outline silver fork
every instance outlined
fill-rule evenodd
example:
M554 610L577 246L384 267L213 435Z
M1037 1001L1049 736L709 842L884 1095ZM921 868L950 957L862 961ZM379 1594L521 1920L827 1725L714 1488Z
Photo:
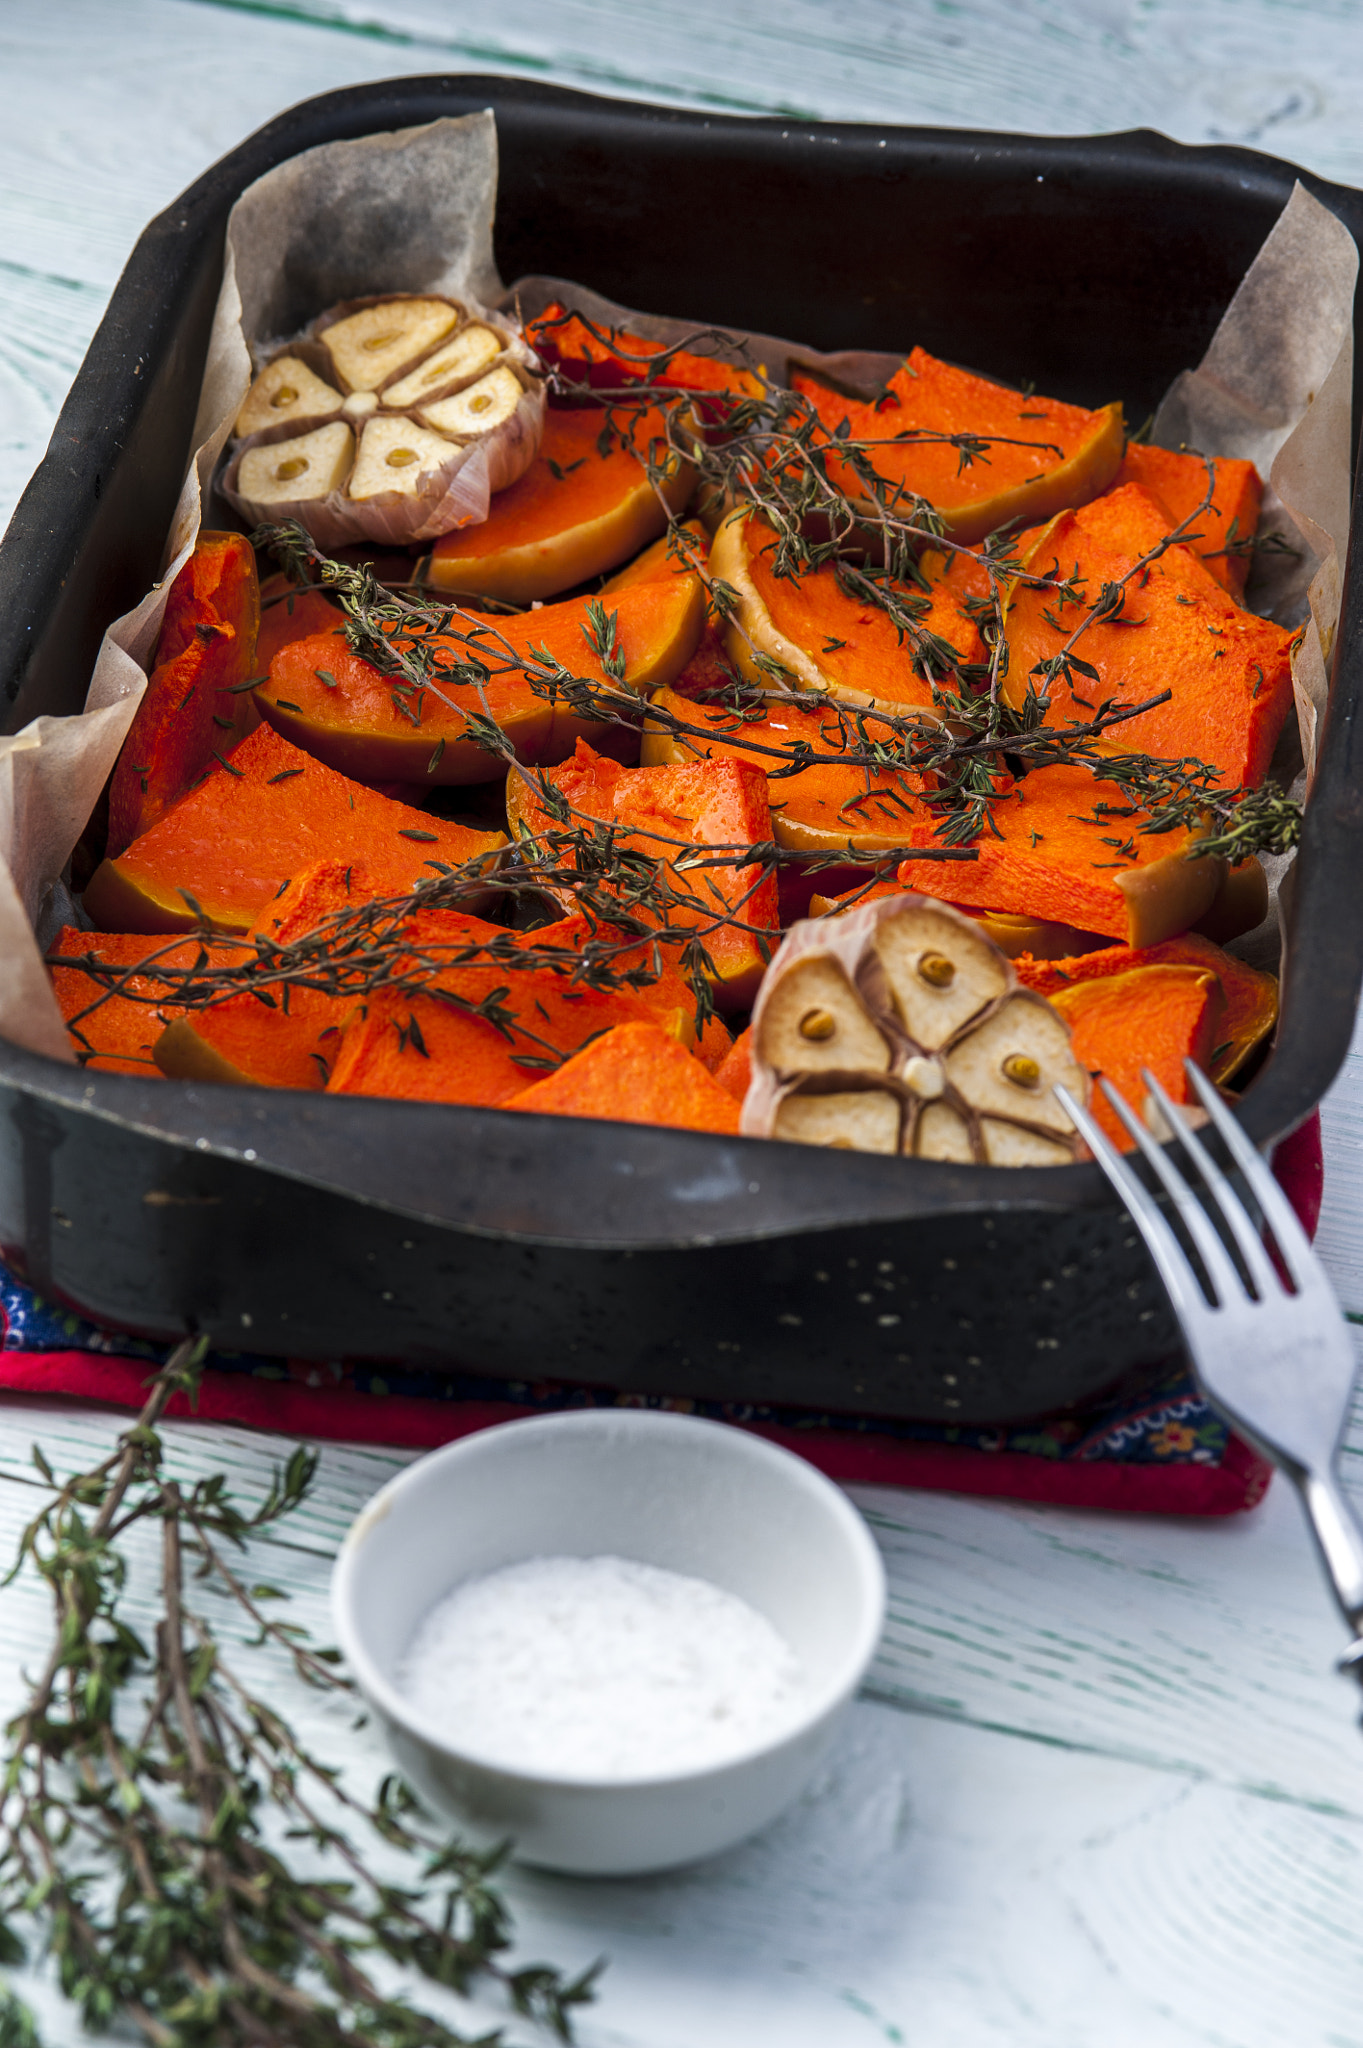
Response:
M1200 1181L1202 1196L1113 1087L1103 1080L1103 1091L1172 1203L1204 1269L1204 1285L1160 1205L1091 1117L1061 1086L1055 1090L1145 1240L1177 1315L1202 1393L1235 1429L1289 1478L1300 1498L1334 1593L1355 1639L1338 1667L1363 1682L1363 1532L1336 1479L1335 1462L1356 1369L1352 1341L1331 1284L1280 1187L1210 1082L1191 1062L1184 1062L1189 1080L1259 1209L1291 1285L1286 1287L1262 1240L1261 1230L1208 1150L1148 1070L1141 1077ZM1237 1270L1222 1233L1232 1240L1244 1270Z

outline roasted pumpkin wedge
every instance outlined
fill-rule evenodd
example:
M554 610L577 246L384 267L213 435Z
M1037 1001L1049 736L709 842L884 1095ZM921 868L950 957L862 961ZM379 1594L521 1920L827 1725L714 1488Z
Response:
M159 1073L152 1051L167 1022L182 1013L175 1000L176 986L157 972L158 968L193 969L233 964L246 956L242 943L229 940L175 940L143 933L99 933L63 926L47 956L57 1001L68 1026L78 1061L100 1071L125 1072L153 1078ZM105 983L86 970L90 960L132 971L119 993L107 994Z
M600 594L603 599L616 592L638 584L690 573L706 565L711 545L710 536L698 520L687 520L663 535L602 584Z
M379 894L401 893L432 873L433 864L456 866L477 859L490 864L505 843L504 834L478 832L398 803L356 784L292 746L266 724L255 731L120 856L101 863L84 894L85 908L100 926L112 931L175 932L204 923L243 933L294 876L324 858L352 855L368 862Z
M526 339L542 358L574 381L606 390L648 382L697 394L717 393L736 398L758 398L766 388L762 378L744 367L722 361L716 356L645 338L619 326L605 327L587 322L555 300L525 326Z
M520 605L552 597L626 561L665 530L669 514L682 512L696 482L692 467L679 461L659 494L649 481L642 456L662 428L661 415L652 409L622 417L617 430L602 409L549 409L539 454L522 477L497 495L485 521L442 537L423 566L423 576L437 589L468 597L488 596Z
M672 690L655 690L650 701L657 710L691 729L683 735L656 718L645 729L640 753L643 766L679 765L696 759L729 756L750 761L767 775L773 835L780 846L811 853L846 852L850 860L884 855L910 844L906 825L925 816L920 804L921 778L905 772L823 763L789 775L793 748L805 745L813 755L828 755L878 741L893 743L894 732L873 716L833 702L822 708L806 708L772 693L754 694L741 709L693 701Z
M593 1040L551 1074L508 1100L504 1106L511 1110L723 1133L738 1131L739 1105L702 1065L656 1024L637 1022L620 1025Z
M753 1076L741 1111L743 1133L841 1148L991 1164L1064 1164L1075 1158L1078 1139L1053 1090L1061 1082L1083 1101L1088 1077L1070 1048L1068 1028L1052 1006L1021 987L1011 965L966 917L919 895L900 893L833 919L802 922L792 928L772 964L754 1008L750 1049Z
M263 986L261 995L244 990L178 1016L156 1043L154 1056L160 1070L173 1078L318 1090L324 1086L340 1042L340 1031L359 1000L354 995L330 994L323 988L293 985L288 988ZM268 904L243 941L238 960L256 954L258 937L279 948L317 930L323 923L370 902L380 893L366 862L334 858L307 869ZM469 916L446 911L420 913L411 926L435 928L446 945L477 944L501 929Z
M116 855L153 824L212 762L214 753L244 734L257 718L237 687L256 673L260 605L255 560L249 544L240 534L203 532L170 591L148 686L133 718L110 783L108 850Z
M1292 700L1288 629L1240 608L1189 548L1174 544L1132 575L1170 531L1167 516L1140 486L1131 484L1078 511L1063 513L1034 540L1026 555L1026 568L1040 575L1058 573L1083 585L1083 600L1018 581L1009 595L1005 625L1009 656L1005 692L1011 702L1020 705L1029 687L1049 690L1048 723L1088 720L1098 702L1142 703L1168 690L1170 699L1109 730L1101 743L1113 752L1141 751L1164 758L1192 757L1214 767L1224 785L1254 787L1263 780ZM1121 609L1075 632L1106 590L1123 584ZM1070 643L1090 673L1047 675L1046 668Z
M1011 960L1030 959L1033 963L1059 961L1097 949L1113 951L1104 935L1086 933L1073 926L1020 913L983 909L952 901L952 907L969 917L1002 953ZM850 889L841 895L814 891L807 912L814 918L841 915L867 901L902 892L903 881L881 880Z
M937 579L927 593L905 586L899 594L919 615L915 622L916 643L908 644L884 608L849 593L832 564L798 578L775 575L772 558L777 537L764 519L740 508L721 522L712 547L710 566L713 578L728 585L738 598L733 620L724 633L726 650L736 669L750 682L770 687L770 678L753 656L778 662L798 688L819 690L860 706L934 713L933 682L949 677L959 664L978 662L983 652L978 628L961 606L972 591L978 565L931 551Z
M741 1104L751 1083L752 1074L751 1051L752 1039L751 1026L736 1037L722 1059L713 1069L715 1080Z
M1182 543L1195 553L1221 585L1237 599L1243 596L1262 504L1262 483L1253 462L1230 458L1209 459L1196 454L1132 442L1128 445L1111 487L1136 484L1158 503L1168 518L1170 530L1197 514ZM1202 511L1210 483L1212 502Z
M262 587L262 618L257 642L255 674L266 677L277 654L289 643L322 634L342 632L346 618L338 604L318 589L293 590L283 576L269 578L269 584Z
M714 1000L721 1009L745 1008L755 994L780 925L776 884L757 859L742 859L742 851L771 840L766 778L748 762L731 759L707 760L681 767L623 768L579 742L572 759L543 775L571 808L573 830L596 819L616 829L616 846L655 861L657 884L667 899L662 905L635 899L631 884L629 907L634 914L694 935L710 961ZM533 777L508 778L508 817L518 839L561 829L537 792Z
M1014 519L1033 523L1094 497L1109 487L1122 456L1124 429L1120 404L1093 411L1013 390L941 361L916 347L874 404L850 400L808 373L796 371L792 384L808 399L830 435L844 425L854 441L885 444L869 451L877 476L929 502L941 515L950 536L971 544ZM832 468L843 487L855 497L861 488L849 468L835 461ZM966 456L948 436L970 435Z
M1038 769L1015 783L991 805L991 825L976 839L974 863L906 864L899 877L904 886L971 908L1012 912L1115 938L1132 945L1150 945L1188 929L1206 910L1215 896L1224 864L1214 857L1185 858L1193 836L1184 829L1146 835L1140 829L1146 818L1083 767L1062 765ZM937 844L931 824L910 827L910 844Z
M1106 979L1091 979L1054 992L1048 1000L1069 1024L1074 1054L1092 1076L1103 1074L1134 1108L1143 1113L1147 1092L1142 1073L1149 1068L1176 1103L1196 1100L1183 1068L1185 1059L1208 1071L1221 1026L1222 996L1217 976L1207 968L1170 962L1140 967ZM1093 1114L1114 1143L1127 1150L1133 1144L1100 1089L1092 1091Z
M516 944L539 955L562 948L567 960L594 941L609 953L611 971L678 1041L712 1071L726 1058L732 1042L728 1028L712 1014L697 1028L695 992L668 951L649 942L631 943L628 935L579 914L514 937Z
M298 641L282 648L256 698L263 714L284 737L335 769L363 780L462 785L498 780L507 771L505 758L470 737L470 722L491 716L526 763L563 761L579 737L589 737L603 749L637 756L637 733L575 711L552 681L555 661L574 676L605 684L611 681L602 654L623 664L616 680L642 692L670 682L681 673L697 647L704 620L704 591L699 576L690 572L642 582L612 595L603 608L612 646L599 649L590 600L578 598L506 619L467 613L439 637L442 660L486 675L486 681L445 679L424 693L398 692L390 678L332 637ZM529 661L539 677L539 689L519 664Z
M494 1106L519 1093L588 1040L623 1023L642 1024L678 1045L686 1024L683 1012L665 1020L628 989L597 990L550 969L537 967L516 971L499 962L446 969L433 992L409 996L378 994L351 1015L327 1084L329 1091ZM485 1001L495 1007L497 1021L475 1011Z
M1275 976L1250 966L1199 934L1188 932L1147 948L1110 947L1075 957L1041 960L1026 954L1013 961L1021 982L1050 998L1066 994L1074 988L1154 966L1183 966L1214 974L1221 990L1222 1004L1217 1037L1206 1063L1211 1078L1219 1084L1229 1083L1275 1026L1278 1006L1278 985Z

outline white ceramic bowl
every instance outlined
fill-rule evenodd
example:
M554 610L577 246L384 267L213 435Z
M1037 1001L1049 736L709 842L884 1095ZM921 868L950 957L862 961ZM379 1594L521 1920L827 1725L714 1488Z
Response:
M518 1421L465 1438L408 1467L370 1502L346 1536L332 1580L333 1608L340 1646L404 1773L421 1796L479 1841L512 1837L520 1859L584 1875L633 1873L688 1863L728 1847L773 1819L805 1788L876 1647L884 1620L885 1584L880 1556L860 1516L837 1488L797 1457L735 1427L654 1410L591 1409ZM710 1581L747 1602L779 1630L804 1665L810 1686L804 1714L786 1731L719 1765L614 1781L519 1772L459 1744L458 1733L416 1713L393 1682L418 1626L430 1609L464 1579L537 1556L614 1554Z

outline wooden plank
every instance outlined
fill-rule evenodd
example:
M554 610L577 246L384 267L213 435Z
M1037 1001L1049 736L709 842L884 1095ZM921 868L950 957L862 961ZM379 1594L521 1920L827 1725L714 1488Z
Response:
M853 1489L883 1549L891 1588L889 1625L868 1686L876 1698L929 1715L1139 1763L1261 1796L1363 1818L1363 1755L1349 1728L1357 1699L1330 1667L1345 1643L1288 1489L1279 1483L1255 1515L1210 1521L1081 1513L879 1488ZM260 1550L291 1559L260 1567L286 1576L307 1625L327 1636L326 1577L339 1538L364 1499L409 1455L325 1445L313 1500ZM189 1481L221 1468L249 1499L287 1445L243 1431L173 1425L167 1431L172 1471ZM27 1436L37 1427L59 1472L84 1466L115 1438L118 1418L59 1405L45 1414L30 1406L23 1429L0 1427L0 1479L27 1477ZM33 1488L0 1483L0 1554L33 1508Z

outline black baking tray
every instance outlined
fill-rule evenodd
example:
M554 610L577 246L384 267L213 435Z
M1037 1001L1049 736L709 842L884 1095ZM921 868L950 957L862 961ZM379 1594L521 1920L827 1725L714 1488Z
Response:
M217 1345L283 1356L397 1358L521 1377L566 1377L635 1390L937 1420L1004 1422L1096 1398L1178 1344L1148 1258L1095 1167L1005 1170L886 1159L739 1139L422 1104L197 1086L82 1071L0 1043L0 1250L34 1286L99 1320L161 1339L203 1329ZM79 709L103 628L152 582L184 467L232 202L263 171L309 146L492 106L502 159L495 242L502 276L567 275L623 303L837 348L926 349L1088 405L1123 397L1133 420L1154 409L1173 375L1195 362L1299 175L1363 242L1363 196L1247 150L1183 147L1148 132L1076 140L742 119L605 100L499 78L441 75L319 96L279 117L222 160L149 226L137 245L0 551L0 706L5 728ZM1327 1088L1347 1052L1363 962L1363 790L1358 761L1363 665L1363 561L1351 546L1331 699L1297 868L1276 1047L1242 1102L1242 1122L1259 1143L1295 1128Z

